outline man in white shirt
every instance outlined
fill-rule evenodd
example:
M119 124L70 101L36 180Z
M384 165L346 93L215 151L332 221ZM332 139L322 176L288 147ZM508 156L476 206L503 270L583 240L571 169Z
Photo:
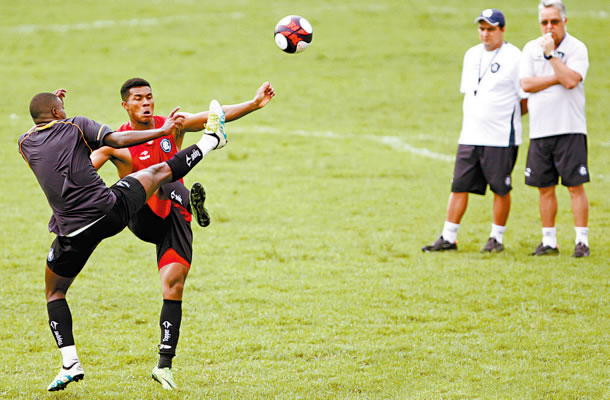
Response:
M530 143L525 174L525 184L539 188L539 204L542 226L542 242L532 254L537 256L558 254L555 220L558 209L555 188L561 176L561 184L566 186L570 194L576 234L574 257L587 257L590 253L588 238L588 201L583 184L590 181L587 160L587 133L585 111L584 81L589 65L587 48L583 43L566 32L567 17L565 7L561 0L542 0L539 6L539 19L541 26L542 36L527 43L523 50L523 56L520 69L520 80L523 90L529 93L530 127Z
M423 252L457 250L457 234L461 220L467 208L469 193L484 195L488 185L494 194L493 211L493 222L488 242L481 251L493 253L503 251L503 236L510 209L511 174L517 158L518 147L521 142L521 119L522 109L527 112L527 102L522 98L519 83L519 65L521 53L518 48L504 41L505 23L504 15L498 9L485 9L476 19L481 43L469 49L464 57L460 92L464 93L462 130L460 136L446 218L441 235L435 242L422 248Z

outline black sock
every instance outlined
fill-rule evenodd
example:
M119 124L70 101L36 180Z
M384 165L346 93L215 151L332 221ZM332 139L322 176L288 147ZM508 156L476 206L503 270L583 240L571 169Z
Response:
M203 159L203 154L200 148L196 145L192 145L177 153L170 159L166 161L172 172L172 181L175 181L185 176L197 163Z
M161 340L159 347L159 351L160 357L158 365L159 368L163 368L167 367L171 368L172 364L172 359L175 355L176 348L178 343L182 312L181 305L182 301L170 300L164 300L160 318Z
M74 345L74 343L72 328L72 319L70 310L67 301L64 299L59 299L47 303L47 307L49 319L49 325L58 347L61 348L67 346Z

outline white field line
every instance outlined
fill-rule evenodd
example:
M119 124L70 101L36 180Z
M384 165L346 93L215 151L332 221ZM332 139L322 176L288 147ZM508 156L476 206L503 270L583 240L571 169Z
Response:
M156 18L139 18L124 20L100 20L88 22L69 24L25 24L4 28L5 32L9 32L24 34L29 34L44 31L61 32L80 31L98 29L104 29L118 27L149 26L191 20L199 16L194 15L181 15ZM476 15L480 9L469 8L464 8L433 6L428 9L433 13L449 14L459 16L466 14L471 15ZM577 18L584 18L606 20L610 16L610 11L602 10L575 10L569 12L569 16L574 16ZM512 12L522 15L530 15L537 16L537 7L530 8L521 8ZM226 13L220 14L223 18L240 19L246 16L240 12ZM387 8L382 5L373 5L366 8L370 11L382 11ZM332 6L329 8L337 8L337 6ZM218 12L214 16L219 16Z
M199 16L193 15L184 15L180 16L171 16L156 18L137 18L125 20L100 20L88 22L69 24L27 24L4 28L6 32L10 32L24 34L29 34L47 31L63 33L74 31L87 31L97 29L101 29L125 27L150 26L189 21ZM224 18L239 19L245 16L239 12L233 12L220 16Z
M412 145L405 141L401 138L396 136L379 136L364 134L341 134L330 131L313 131L297 130L281 131L275 128L269 127L262 127L240 128L231 128L231 132L240 133L270 134L279 135L288 135L308 137L317 137L335 139L362 139L378 143L399 151L411 153L419 156L449 162L454 162L455 157L447 154L437 153L425 148L419 148Z

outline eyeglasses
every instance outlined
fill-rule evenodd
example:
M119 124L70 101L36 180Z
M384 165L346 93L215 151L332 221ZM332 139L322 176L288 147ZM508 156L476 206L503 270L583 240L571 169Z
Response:
M545 26L549 24L549 23L554 26L557 25L563 21L560 19L553 19L551 20L541 20L540 23L543 26Z

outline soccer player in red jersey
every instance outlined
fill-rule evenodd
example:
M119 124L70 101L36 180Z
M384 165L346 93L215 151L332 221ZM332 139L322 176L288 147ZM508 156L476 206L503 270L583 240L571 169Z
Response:
M159 346L159 361L152 374L154 379L170 390L176 388L171 368L178 341L182 311L181 303L185 282L192 260L192 240L191 219L193 214L201 226L209 225L209 217L203 205L205 193L201 184L195 183L190 192L181 181L165 185L151 197L147 203L130 221L128 226L136 236L142 240L155 244L157 248L157 261L162 286L163 304L160 318L161 340ZM180 113L184 118L182 129L173 133L130 148L120 149L109 147L103 147L95 151L91 156L94 167L98 170L108 159L116 166L119 176L121 177L172 157L181 148L185 133L203 130L208 120L208 111L194 114ZM120 127L118 131L131 130L142 130L164 125L166 117L154 115L154 99L150 85L145 79L134 78L125 82L121 89L122 105L129 115L129 121ZM266 105L275 94L273 87L266 81L260 87L252 100L239 104L223 106L226 121L235 120Z

